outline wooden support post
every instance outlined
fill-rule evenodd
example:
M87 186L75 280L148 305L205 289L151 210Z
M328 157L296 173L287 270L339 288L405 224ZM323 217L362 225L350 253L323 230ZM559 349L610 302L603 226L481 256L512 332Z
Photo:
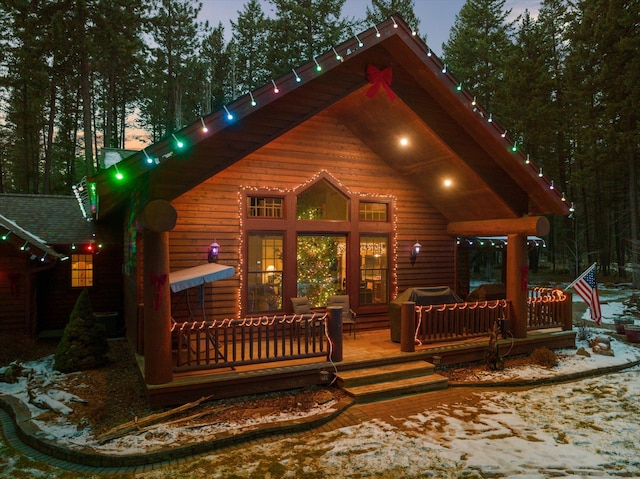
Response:
M145 364L144 368L145 380L146 384L163 384L173 381L173 368L171 346L171 304L169 278L169 244L168 231L174 227L177 215L172 205L164 200L154 200L147 205L142 214L144 250L144 336Z
M415 352L415 302L403 302L401 305L401 329L400 333L401 339L401 352Z
M332 351L330 359L334 362L339 362L343 360L343 339L342 310L342 306L331 306L327 308L329 314L328 323L328 335L331 342Z
M527 338L527 308L528 286L527 282L528 274L528 260L526 245L527 240L526 235L522 234L508 234L506 269L507 270L506 287L506 298L511 302L510 327L515 338Z

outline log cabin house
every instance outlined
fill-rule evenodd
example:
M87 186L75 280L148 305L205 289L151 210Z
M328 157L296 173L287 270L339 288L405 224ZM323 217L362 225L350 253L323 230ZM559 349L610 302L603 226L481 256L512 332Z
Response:
M358 332L389 327L389 303L406 288L446 286L455 292L469 287L465 260L457 245L459 237L503 235L507 238L505 314L515 338L527 338L526 237L548 234L548 215L565 215L569 211L565 199L516 146L501 127L459 85L443 64L401 19L392 17L256 90L245 95L89 179L96 186L92 204L97 222L120 217L124 228L124 310L129 340L144 357L144 376L151 395L167 384L177 390L175 378L187 370L200 372L210 366L227 367L238 346L227 347L228 336L239 337L240 318L285 318L293 314L292 298L307 297L314 307L324 310L330 295L347 295L357 319ZM233 275L216 281L203 281L197 299L172 292L171 274L206 265L212 245L215 265L233 267ZM185 361L180 368L182 354L201 356L201 341L217 345L206 363ZM209 335L214 328L222 328L224 337ZM213 391L201 384L196 394ZM198 305L195 309L184 306L195 299ZM574 336L566 336L562 344L573 343ZM291 338L293 329L277 337Z
M0 333L24 333L35 336L60 336L67 323L79 294L84 287L89 288L93 309L98 313L104 312L110 324L105 324L113 335L117 335L122 315L122 275L120 269L122 261L122 250L118 225L113 226L106 222L99 225L86 219L75 196L14 194L1 194L0 199Z

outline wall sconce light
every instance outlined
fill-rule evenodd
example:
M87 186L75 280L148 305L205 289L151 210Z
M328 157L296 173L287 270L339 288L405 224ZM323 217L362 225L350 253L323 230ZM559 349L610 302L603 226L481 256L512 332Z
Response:
M412 246L411 255L411 264L413 265L415 262L420 252L422 246L417 240L416 243Z
M220 247L220 245L216 242L215 241L210 245L208 255L208 262L211 263L217 263Z

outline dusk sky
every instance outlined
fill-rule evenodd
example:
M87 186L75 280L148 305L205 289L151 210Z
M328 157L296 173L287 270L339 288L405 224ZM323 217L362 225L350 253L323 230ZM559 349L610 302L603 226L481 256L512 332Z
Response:
M436 54L440 55L442 51L442 43L447 41L450 29L460 8L464 5L465 0L414 0L416 16L420 19L419 30L421 36L427 35L427 43ZM236 20L239 11L243 10L246 0L202 0L203 6L200 20L208 20L211 26L215 26L220 22L224 24L226 36L230 36L231 32L230 19ZM371 5L371 0L346 0L342 13L346 17L365 18L366 8ZM506 0L506 9L512 9L513 18L527 9L535 16L540 5L540 0ZM268 16L273 7L267 0L262 0L263 9Z

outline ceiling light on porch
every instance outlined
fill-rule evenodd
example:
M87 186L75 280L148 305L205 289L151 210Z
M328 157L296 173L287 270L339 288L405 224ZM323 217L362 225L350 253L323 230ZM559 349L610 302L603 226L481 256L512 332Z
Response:
M446 178L445 180L444 178L443 184L446 188L450 188L453 184L453 182L450 178Z
M409 142L408 138L404 137L402 137L399 141L400 145L404 147L408 146Z

